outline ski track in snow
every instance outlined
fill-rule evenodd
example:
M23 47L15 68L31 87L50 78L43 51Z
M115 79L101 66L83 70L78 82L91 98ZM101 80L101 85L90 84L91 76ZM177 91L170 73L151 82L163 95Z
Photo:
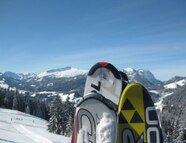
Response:
M13 125L15 129L25 136L28 137L36 143L53 143L53 142L42 136L36 134L32 132L22 125Z
M4 109L0 108L0 143L70 143L70 138L59 135L54 134L47 131L47 121L44 120L15 110Z

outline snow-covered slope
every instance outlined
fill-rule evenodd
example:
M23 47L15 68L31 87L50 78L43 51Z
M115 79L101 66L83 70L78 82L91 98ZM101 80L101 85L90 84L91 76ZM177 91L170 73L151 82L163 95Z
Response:
M184 86L186 83L186 79L181 79L183 80L175 81L174 81L171 83L164 85L164 88L169 89L175 89L179 87L180 86Z
M58 135L53 134L48 132L47 129L47 121L18 111L13 110L3 109L0 108L0 143L70 143L70 138L65 137Z
M61 78L66 77L66 78L73 77L80 75L84 75L89 71L85 70L81 70L76 68L67 67L65 68L50 70L46 71L37 75L38 78L49 77Z
M166 105L163 105L163 102L167 97L177 93L181 88L182 87L186 85L186 78L184 77L175 77L163 83L163 85L158 89L153 91L157 91L156 92L155 94L159 95L159 99L158 100L155 104L157 109L163 110L161 109Z
M9 87L8 84L6 84L4 80L0 80L0 88L8 89L7 88Z

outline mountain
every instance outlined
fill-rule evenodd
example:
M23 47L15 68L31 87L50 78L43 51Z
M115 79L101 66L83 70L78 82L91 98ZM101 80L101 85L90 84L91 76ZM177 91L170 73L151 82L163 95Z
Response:
M87 72L89 71L70 67L66 67L64 68L54 69L48 70L38 74L30 73L25 74L21 73L6 72L1 74L0 75L0 80L2 81L10 87L14 87L18 89L27 91L32 92L38 92L47 91L51 92L55 91L59 92L68 93L71 91L76 91L80 93L81 94L83 94L83 90L86 78ZM127 68L123 70L127 75L128 76L130 81L133 81L141 83L146 87L152 87L152 86L161 84L162 82L156 79L150 71L142 70L143 69L137 70L131 68Z
M161 84L163 83L159 80L157 80L151 72L147 70L140 69L136 70L132 68L126 68L122 71L127 74L128 77L130 82L138 82L142 84L143 85L148 88L149 87L156 86Z
M58 69L49 70L45 72L39 74L38 73L37 78L39 78L41 81L43 77L44 78L47 77L47 78L51 77L56 78L69 78L78 76L82 75L86 75L87 71L85 70L80 70L75 68L67 67L66 68L62 68Z
M4 73L1 75L3 78L10 78L18 80L22 78L17 74L9 71Z
M6 72L0 74L0 87L7 88L9 87L15 89L15 88L26 92L26 91L30 92L31 95L42 99L45 98L49 98L53 95L60 94L60 95L65 97L69 95L71 100L76 100L76 98L78 99L83 95L85 82L86 80L87 70L85 70L69 67L63 67L65 68L54 69L48 70L38 74L30 73L25 74L21 73ZM167 81L163 82L155 78L153 74L150 71L141 69L126 68L122 71L127 74L128 77L130 82L138 82L145 86L149 91L154 102L157 102L158 104L162 103L162 100L167 96L172 94L182 85L186 82L184 78L182 77L175 77Z
M28 92L33 96L42 99L46 99L50 101L53 95L59 94L64 97L66 97L66 95L70 95L70 100L78 101L80 96L82 96L84 88L86 77L88 71L70 67L66 67L64 68L48 70L44 72L38 74L30 73L25 74L21 73L6 72L1 74L0 77L0 87L4 88L8 88L8 87L12 90L19 89L19 91L24 92Z

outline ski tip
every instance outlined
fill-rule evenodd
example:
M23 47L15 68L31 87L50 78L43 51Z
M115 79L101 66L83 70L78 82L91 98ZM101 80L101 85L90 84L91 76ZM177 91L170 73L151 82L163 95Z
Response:
M95 64L90 70L88 74L89 76L94 74L95 71L99 68L105 68L111 71L115 77L117 79L121 79L121 77L117 69L111 64L107 62L99 62Z
M100 62L98 63L102 66L100 67L105 67L110 63L106 62Z

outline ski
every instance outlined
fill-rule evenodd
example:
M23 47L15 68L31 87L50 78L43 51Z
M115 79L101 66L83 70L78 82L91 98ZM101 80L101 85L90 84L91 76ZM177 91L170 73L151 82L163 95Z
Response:
M110 100L117 105L118 105L120 96L124 86L123 85L122 78L119 72L112 64L105 62L100 62L96 64L90 69L90 70L87 76L86 84L85 85L84 96L92 92L96 92L102 95L106 98Z
M158 118L154 104L149 94L145 88L141 85L137 83L129 83L122 93L118 109L119 120L118 127L118 139L117 143L162 143L162 134L159 121Z
M72 142L70 143L115 143L117 139L117 115L115 111L116 110L116 106L112 102L105 98L101 95L97 93L91 93L89 94L83 98L83 100L78 103L74 119L74 126L72 138Z

